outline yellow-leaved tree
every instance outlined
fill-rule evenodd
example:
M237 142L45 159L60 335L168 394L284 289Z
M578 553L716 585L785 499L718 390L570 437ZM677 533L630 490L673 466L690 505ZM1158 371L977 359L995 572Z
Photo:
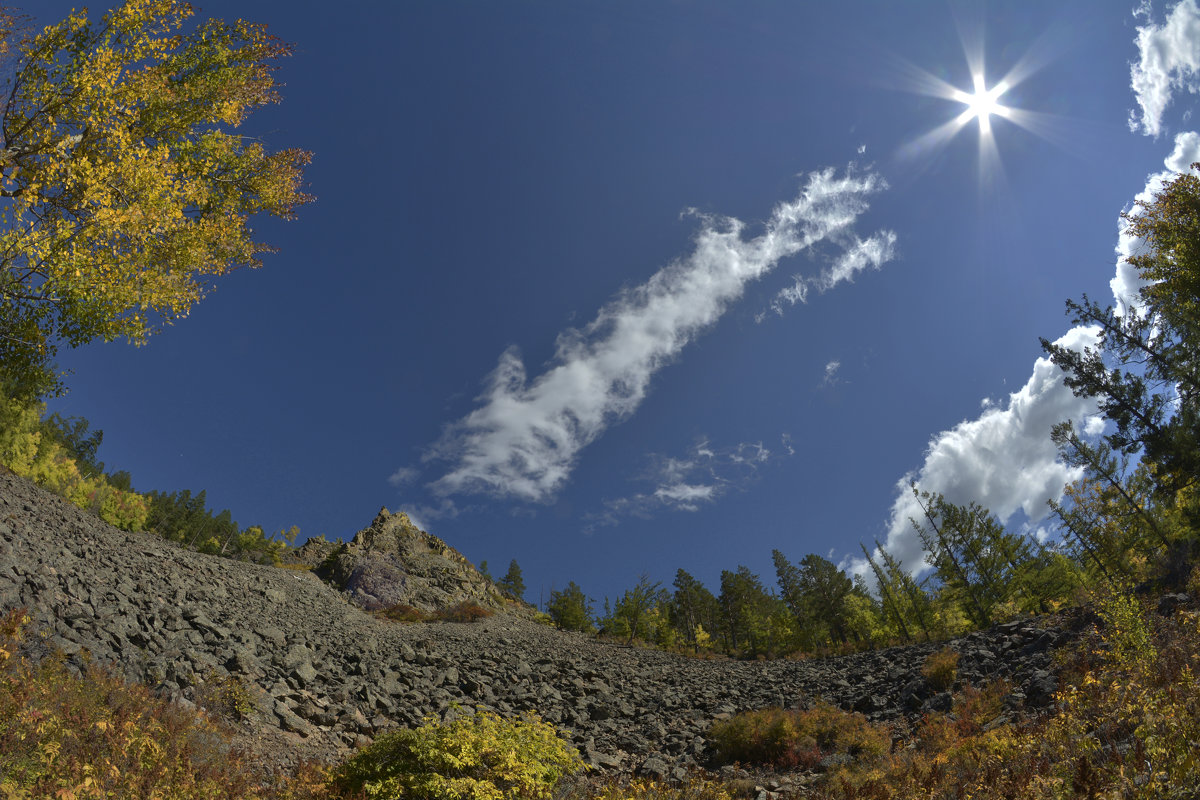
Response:
M180 0L127 0L95 22L82 10L37 33L22 34L11 15L2 18L8 79L0 105L0 370L9 395L35 397L63 389L53 361L58 348L123 337L136 344L182 316L211 288L211 278L237 267L255 267L269 247L255 240L248 220L259 212L286 218L311 198L302 191L302 172L311 154L294 149L271 152L260 142L234 132L253 109L279 101L273 74L277 60L291 51L258 24L210 20L193 24L191 7Z

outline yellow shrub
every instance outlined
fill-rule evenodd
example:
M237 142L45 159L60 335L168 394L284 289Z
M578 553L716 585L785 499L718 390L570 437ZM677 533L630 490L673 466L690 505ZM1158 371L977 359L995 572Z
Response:
M512 800L548 797L561 779L584 768L578 753L557 735L555 728L531 715L518 720L505 720L490 712L482 711L446 722L430 719L421 728L400 730L382 736L333 771L334 785L343 792L362 792L371 800L391 800L402 796L430 800Z
M959 654L950 648L944 648L929 655L926 659L922 669L922 673L930 687L936 691L945 691L952 686L957 677L957 669Z
M1104 639L1111 648L1114 660L1118 666L1126 668L1138 666L1148 669L1153 669L1157 654L1152 639L1152 635L1139 602L1128 588L1114 588L1101 593L1097 599L1097 610L1104 621Z
M316 780L301 783L280 779L272 788L262 787L262 770L247 764L232 752L224 731L193 711L157 698L144 686L126 685L121 679L93 664L81 674L72 674L61 658L49 657L36 664L19 655L20 636L28 615L16 610L0 617L0 798L74 798L78 800L108 798L159 798L175 800L206 800L235 797L244 800L310 800L328 796Z
M823 702L808 710L790 710L771 708L741 713L727 720L715 722L709 733L715 745L718 761L725 763L737 762L761 764L787 768L799 767L812 768L828 755L843 754L870 760L885 754L890 747L891 739L887 731L870 723L860 714L849 713Z
M732 800L730 791L720 783L696 776L692 776L676 785L670 785L656 781L640 779L624 782L615 779L603 785L589 788L581 794L568 794L564 800L634 800Z
M42 409L40 405L27 405L11 398L0 396L0 463L20 476L29 477L40 445L41 434L37 429Z

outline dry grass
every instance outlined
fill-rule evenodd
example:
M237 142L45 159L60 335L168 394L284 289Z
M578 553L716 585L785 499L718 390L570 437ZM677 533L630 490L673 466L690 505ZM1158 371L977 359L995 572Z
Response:
M444 609L431 612L427 612L407 604L397 604L375 611L375 616L392 621L404 623L434 622L471 623L493 616L494 610L469 602L464 601Z
M954 683L957 677L957 669L959 654L950 648L944 648L929 655L922 668L922 674L931 688L935 691L940 692L948 690Z

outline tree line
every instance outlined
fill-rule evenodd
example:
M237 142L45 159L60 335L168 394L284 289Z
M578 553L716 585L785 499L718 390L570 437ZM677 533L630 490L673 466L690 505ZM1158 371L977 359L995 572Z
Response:
M92 429L87 419L45 413L44 404L26 402L13 397L0 397L0 465L67 499L77 506L95 512L101 519L124 530L151 532L199 552L276 565L301 532L297 526L268 535L260 525L240 526L227 509L216 513L208 504L205 490L194 493L190 490L137 492L132 485L132 476L124 470L107 470L97 452L103 439L102 431Z
M954 635L1020 614L1049 612L1089 597L1092 590L1102 586L1121 591L1181 588L1200 588L1200 308L1200 162L1124 215L1130 233L1146 244L1130 261L1143 283L1133 303L1118 309L1086 298L1066 303L1071 320L1100 332L1096 346L1077 350L1042 339L1042 345L1076 395L1095 398L1107 429L1094 437L1067 420L1053 427L1051 436L1063 462L1082 474L1049 504L1053 530L1045 540L1009 531L986 509L973 502L960 505L912 486L922 516L909 520L923 547L923 565L903 564L879 542L861 547L868 574L852 576L814 553L794 564L774 550L775 586L769 587L747 567L722 572L717 594L680 568L670 589L645 577L600 612L575 582L551 594L546 611L560 628L604 633L672 648L711 650L739 657L755 657L930 639Z

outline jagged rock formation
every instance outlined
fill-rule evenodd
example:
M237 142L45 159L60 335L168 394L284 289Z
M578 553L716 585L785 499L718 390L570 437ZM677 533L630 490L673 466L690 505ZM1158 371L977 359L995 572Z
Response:
M507 716L531 710L558 726L592 763L606 768L670 774L706 759L706 730L715 717L762 706L806 704L818 697L878 720L915 716L947 705L949 694L933 692L920 673L925 656L947 643L917 645L825 660L752 662L707 661L617 645L554 630L516 616L498 615L477 624L398 624L376 619L309 572L236 562L187 551L151 535L122 532L11 474L0 471L0 610L25 606L45 636L30 637L33 648L55 647L80 664L84 653L184 703L204 702L206 686L233 676L247 687L257 708L243 724L244 740L272 764L287 766L299 757L333 759L383 730L451 712L454 705L489 708ZM961 653L959 679L977 684L1000 675L1012 681L1011 712L1047 703L1056 687L1049 652L1074 634L1060 621L1020 620L948 643ZM386 515L374 536L383 535L400 515Z
M372 610L403 604L425 611L441 610L459 603L468 602L495 609L503 608L506 604L499 590L460 553L437 537L418 529L404 512L391 513L383 507L369 527L362 530L346 545L313 540L298 550L297 560L315 569L316 574L335 588L343 591L352 602L365 609Z

